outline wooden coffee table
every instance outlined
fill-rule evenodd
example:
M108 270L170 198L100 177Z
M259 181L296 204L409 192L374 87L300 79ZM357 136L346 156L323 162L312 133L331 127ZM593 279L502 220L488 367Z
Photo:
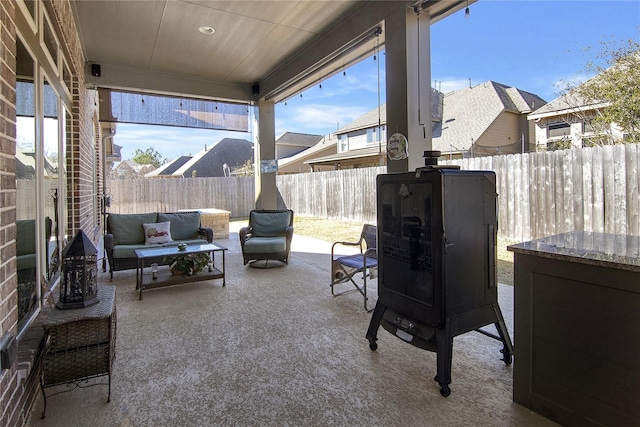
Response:
M139 289L139 299L142 300L143 290L165 286L196 282L217 279L222 279L222 286L226 286L225 273L225 252L228 248L212 243L188 245L185 250L180 250L176 247L148 248L135 250L137 260L136 275L136 289ZM150 265L145 265L145 260L161 257L194 254L209 253L212 266L210 269L206 267L200 272L189 276L185 275L174 275L167 269L158 269L156 278L154 280L152 272L148 269L144 269ZM216 267L215 255L217 251L222 253L222 262Z

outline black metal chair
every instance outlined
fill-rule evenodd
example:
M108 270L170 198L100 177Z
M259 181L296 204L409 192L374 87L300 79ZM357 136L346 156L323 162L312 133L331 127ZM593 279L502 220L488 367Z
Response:
M374 278L377 267L377 248L376 244L377 236L377 227L366 223L363 227L359 240L356 242L337 242L333 243L331 251L332 268L331 287L331 291L334 296L344 293L345 291L336 294L334 290L334 286L344 283L351 282L364 298L364 309L370 312L373 308L369 309L367 305L368 300L367 293L367 277ZM340 245L347 246L359 246L361 252L353 255L335 256L335 248ZM363 284L359 285L354 279L357 274L362 274ZM364 247L366 244L366 251Z

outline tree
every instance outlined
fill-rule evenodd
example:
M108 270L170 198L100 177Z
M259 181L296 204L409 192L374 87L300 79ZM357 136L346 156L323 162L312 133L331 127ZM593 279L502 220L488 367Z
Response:
M253 159L248 159L244 164L243 166L239 167L235 170L235 174L238 176L243 176L247 177L250 176L254 176L254 166L252 160Z
M157 168L162 165L165 161L164 157L153 148L150 147L143 151L140 149L136 149L132 158L132 160L141 165L150 164Z
M592 145L597 145L632 142L640 142L640 43L634 40L629 40L626 44L619 46L611 43L603 42L601 52L596 56L596 60L589 60L584 69L585 74L596 76L583 83L575 84L566 84L563 95L577 117L589 125L585 130L594 132L596 136L590 140ZM624 134L624 139L618 135Z

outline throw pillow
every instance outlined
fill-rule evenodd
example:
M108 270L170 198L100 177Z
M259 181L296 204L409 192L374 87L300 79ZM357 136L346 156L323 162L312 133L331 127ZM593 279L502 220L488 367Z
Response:
M170 230L171 223L168 220L167 222L153 223L147 223L143 224L144 231L145 235L145 245L164 243L167 243L172 241Z

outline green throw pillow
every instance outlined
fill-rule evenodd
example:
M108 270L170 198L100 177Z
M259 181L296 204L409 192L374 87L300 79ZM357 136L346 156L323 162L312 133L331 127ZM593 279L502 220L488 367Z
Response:
M270 237L281 236L285 234L286 229L290 224L290 212L285 212L261 213L252 212L252 228L253 235L257 237Z
M170 221L171 225L170 232L171 236L174 241L194 239L198 237L198 233L200 225L200 213L196 212L187 212L183 213L158 213L158 222Z
M114 244L118 245L144 244L145 236L143 226L146 223L153 223L157 222L157 213L146 213L144 214L109 214L107 219L109 223L109 229L114 238Z

